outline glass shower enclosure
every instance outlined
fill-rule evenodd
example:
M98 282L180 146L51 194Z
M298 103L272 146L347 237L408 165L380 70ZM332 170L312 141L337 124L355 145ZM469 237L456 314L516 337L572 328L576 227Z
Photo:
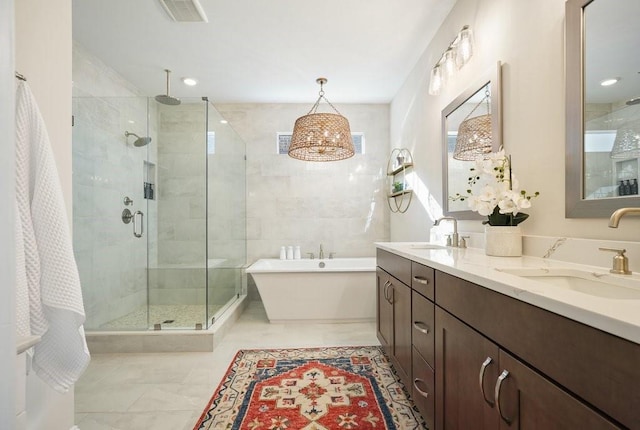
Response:
M73 213L74 245L83 292L87 330L206 329L245 292L243 274L246 258L245 144L206 98L183 99L180 105L163 105L148 97L87 97L73 97Z

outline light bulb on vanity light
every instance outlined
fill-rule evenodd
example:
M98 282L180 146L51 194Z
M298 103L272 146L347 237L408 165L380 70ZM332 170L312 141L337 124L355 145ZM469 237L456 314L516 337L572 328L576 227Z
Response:
M465 25L460 32L458 36L458 40L456 48L456 64L458 69L462 68L466 64L468 63L473 54L473 35L472 31L468 25Z
M443 70L442 71L444 79L448 80L453 77L457 69L455 59L453 47L449 47L444 53L443 62L441 66Z
M443 85L443 79L440 66L436 65L431 71L429 85L429 89L428 91L430 95L438 95Z

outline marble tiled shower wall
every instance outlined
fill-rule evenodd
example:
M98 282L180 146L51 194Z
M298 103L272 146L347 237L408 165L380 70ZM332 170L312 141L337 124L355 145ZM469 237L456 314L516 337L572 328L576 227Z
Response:
M159 105L158 110L159 117L157 182L159 248L158 249L158 267L169 265L190 265L204 268L206 261L206 121L204 101L183 101L182 105L174 106Z
M249 264L260 258L278 258L280 247L284 245L300 245L304 257L307 252L318 254L320 242L324 245L325 253L335 252L337 257L375 256L374 242L389 240L389 212L386 201L386 166L389 149L389 105L383 104L335 105L349 120L352 132L365 132L365 154L341 161L325 163L299 161L276 153L276 132L291 132L296 118L307 113L311 106L306 104L216 104L216 108L227 119L247 145L247 259Z
M125 131L152 137L153 142L157 142L155 109L139 91L97 58L86 52L81 45L74 43L73 50L73 230L75 256L79 270L87 319L85 325L86 329L93 329L146 305L147 301L146 268L148 257L155 260L157 252L157 234L153 225L149 226L143 238L134 238L131 224L125 226L120 217L124 206L123 199L126 195L135 201L129 210L143 210L147 219L156 212L155 201L145 200L143 195L144 161L156 162L155 144L137 148L132 145L133 137L125 138Z
M222 306L242 287L239 267L244 266L246 249L245 216L245 145L229 125L220 123L221 118L213 106L200 99L183 99L180 106L158 106L158 182L157 186L159 243L158 248L158 269L152 268L150 275L150 304L203 304L208 300L209 306ZM208 291L204 288L208 284Z

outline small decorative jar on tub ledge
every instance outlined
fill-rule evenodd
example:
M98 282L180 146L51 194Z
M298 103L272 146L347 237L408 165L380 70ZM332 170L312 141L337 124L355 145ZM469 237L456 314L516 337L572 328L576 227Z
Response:
M486 255L493 256L518 257L522 255L522 231L520 226L497 226L485 225L485 251Z

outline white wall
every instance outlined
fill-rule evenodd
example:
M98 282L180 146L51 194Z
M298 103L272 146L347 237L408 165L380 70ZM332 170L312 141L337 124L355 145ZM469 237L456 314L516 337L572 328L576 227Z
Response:
M476 75L489 69L499 60L503 62L503 139L506 151L512 155L514 171L527 191L540 191L541 195L527 212L532 216L522 225L525 235L559 236L580 238L636 241L640 239L640 219L625 218L618 229L607 228L607 219L564 219L564 145L565 141L564 96L564 0L513 1L509 0L459 0L418 62L391 105L391 147L408 146L414 153L417 173L422 183L420 204L413 205L407 214L391 216L391 240L424 240L428 238L428 231L446 196L442 196L441 141L441 110L472 83ZM445 88L439 96L430 96L427 91L429 72L456 34L467 23L474 31L476 43L474 57ZM461 230L482 232L480 221L461 222ZM608 266L611 256L603 254L601 265Z
M326 255L335 251L337 257L375 256L374 242L388 240L389 218L385 198L385 168L388 155L389 105L340 105L336 108L350 121L351 132L365 132L365 155L356 155L350 159L326 163L301 161L276 153L276 132L291 132L296 118L307 113L311 105L299 104L216 104L216 108L229 122L247 145L247 257L249 264L260 258L278 258L280 247L284 245L301 245L302 253L313 252L317 256L322 242Z
M71 43L71 0L21 0L15 4L15 69L27 77L29 86L34 94L47 127L59 173L69 219L71 221ZM27 397L27 412L30 420L29 427L34 429L67 430L73 425L73 392L63 395L56 393L37 378L32 371L29 377Z
M0 428L15 429L16 400L16 362L15 288L14 221L13 204L7 204L0 212ZM14 70L14 0L0 2L0 46L4 47L0 51L0 98L3 102L0 106L0 151L3 155L0 159L0 193L7 202L13 202L15 190L15 156L14 151L15 131L14 108L15 80L13 76Z

